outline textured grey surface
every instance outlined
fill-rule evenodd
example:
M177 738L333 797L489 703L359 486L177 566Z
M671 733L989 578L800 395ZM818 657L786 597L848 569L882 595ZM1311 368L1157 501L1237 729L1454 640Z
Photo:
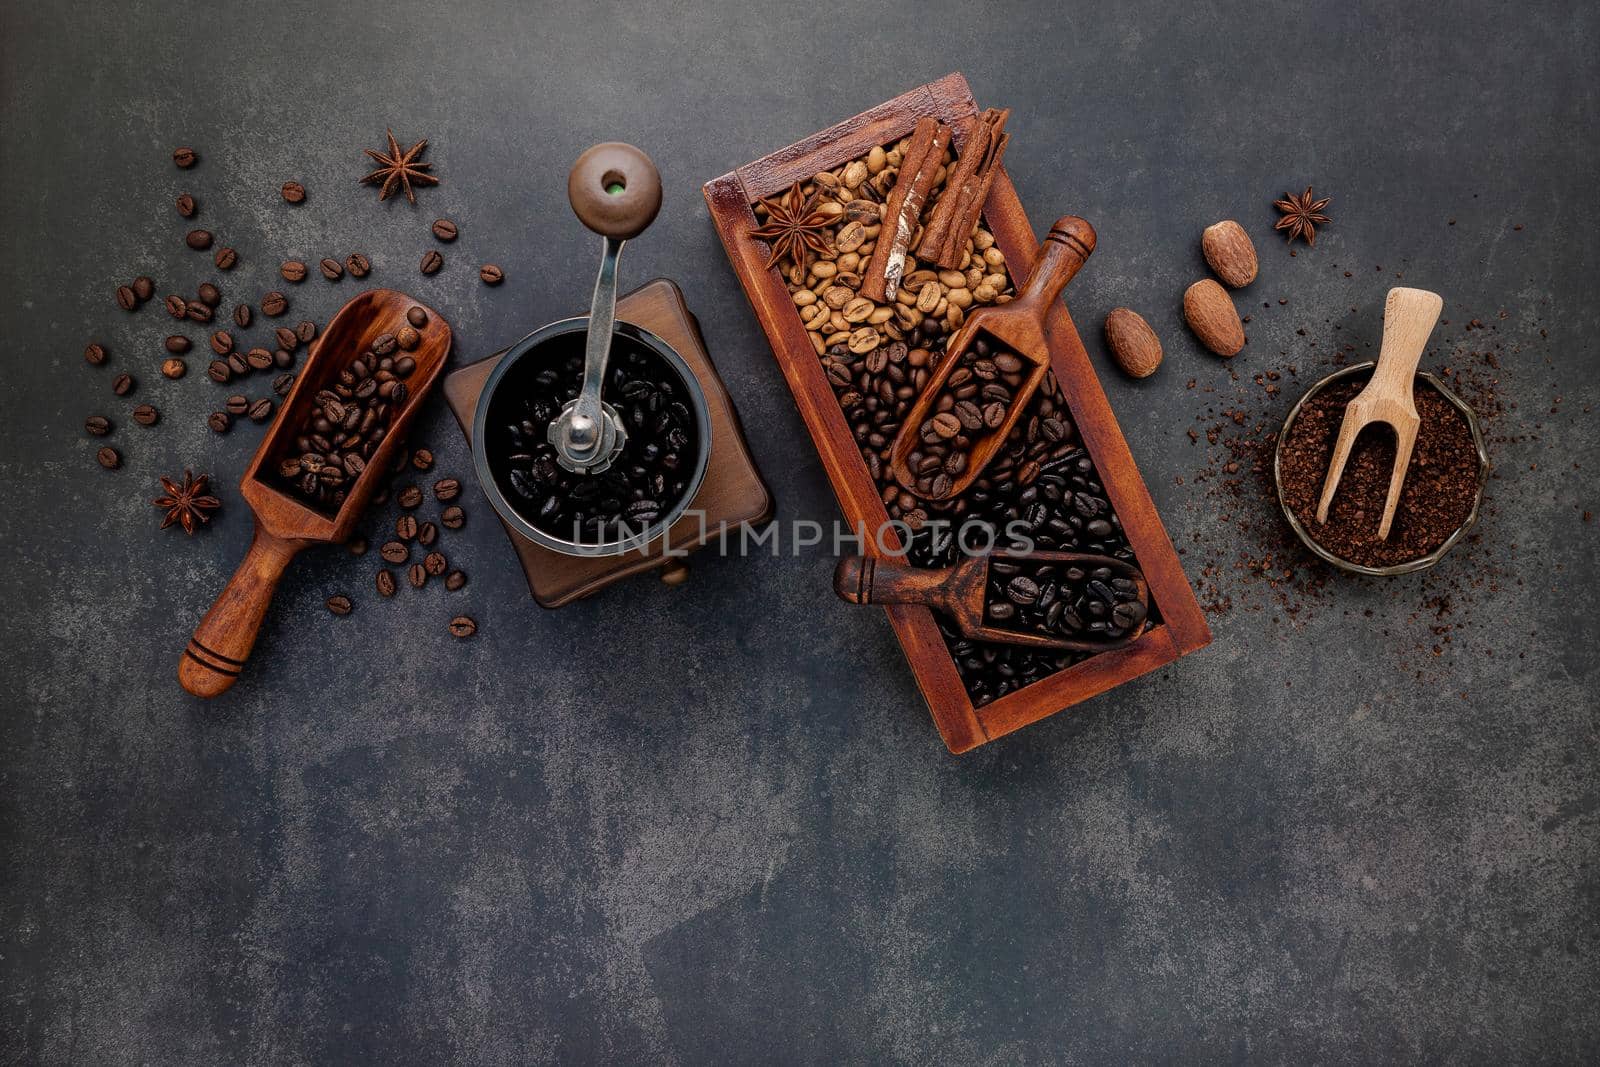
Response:
M1597 1054L1597 743L1595 487L1597 14L1588 4L1076 5L711 5L6 3L0 14L0 298L5 376L0 402L4 614L0 627L0 1060L49 1063L725 1061L1590 1060ZM165 315L118 311L112 288L141 270L184 292L214 272L184 245L171 198L186 188L244 260L223 286L257 297L281 257L368 252L377 282L411 289L452 318L461 361L486 353L585 300L596 253L563 201L566 166L592 140L627 139L651 150L668 184L661 220L624 258L626 281L666 273L686 287L786 518L832 518L829 486L706 218L700 182L953 68L966 71L981 102L1015 107L1009 167L1036 225L1071 210L1097 223L1101 246L1071 294L1080 329L1104 368L1097 323L1115 303L1143 308L1168 344L1168 366L1150 382L1104 381L1163 515L1191 567L1263 551L1194 472L1215 460L1185 434L1234 383L1181 329L1177 297L1198 272L1197 231L1220 216L1243 220L1264 258L1243 378L1284 353L1312 372L1330 365L1331 332L1370 345L1393 275L1447 294L1449 318L1492 323L1502 363L1494 499L1481 539L1430 581L1335 582L1291 619L1236 565L1210 579L1215 644L1181 663L958 760L943 752L882 617L832 600L827 557L697 560L686 588L640 579L557 614L535 608L481 496L445 547L473 582L378 602L369 559L311 551L288 576L245 680L214 704L185 699L172 677L177 650L244 550L250 525L234 484L260 430L213 437L202 422L224 389L155 374ZM429 137L443 183L414 211L353 184L387 123L403 138ZM219 477L227 510L203 537L156 530L154 477L189 464ZM1272 197L1310 182L1335 199L1323 240L1292 259L1270 232ZM126 468L100 471L80 425L95 410L115 416ZM465 445L438 401L423 432L447 473L467 473ZM132 369L163 422L140 430L108 389L116 369ZM296 311L322 320L357 288L315 279L292 291ZM1437 658L1425 600L1458 582L1454 642ZM438 214L463 225L437 278L415 271ZM470 644L443 632L458 604L483 624ZM507 269L502 289L481 288L470 268L491 259ZM275 191L292 176L312 191L295 211ZM337 590L359 601L346 620L320 607ZM189 174L168 161L179 142L203 153ZM79 357L91 337L114 351L103 369Z

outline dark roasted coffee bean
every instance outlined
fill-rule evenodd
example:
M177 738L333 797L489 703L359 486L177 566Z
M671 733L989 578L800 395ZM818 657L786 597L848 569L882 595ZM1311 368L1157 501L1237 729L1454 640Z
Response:
M194 302L187 305L185 313L188 320L203 323L210 323L213 318L213 312L211 308L203 303Z
M344 265L346 271L354 278L364 278L371 272L371 261L364 255L360 253L351 253L346 259Z
M250 405L249 398L241 394L235 394L227 397L224 407L230 415L242 415L247 413Z
M228 355L225 360L232 374L237 375L243 375L249 372L250 368L243 354L237 352L233 352Z
M391 597L397 592L397 585L394 575L388 569L380 569L377 573L375 582L377 590L382 597Z
M183 297L175 294L165 297L165 308L174 319L185 319L187 311L187 303Z
M161 372L163 376L171 380L181 379L186 373L187 369L186 361L176 356L166 358L161 365Z
M409 356L402 356L395 360L394 367L394 373L401 378L407 378L414 372L416 364L414 359Z
M260 309L263 315L270 317L276 317L281 315L288 309L288 302L284 294L278 291L269 291L262 298L260 302Z
M429 250L422 258L420 265L421 272L425 275L434 275L443 267L443 256L435 250Z
M446 502L456 499L460 495L461 485L457 479L451 478L445 478L434 482L433 491L437 501Z
M395 500L402 508L411 509L415 508L421 504L423 498L421 490L416 485L408 485L399 490Z
M392 564L404 563L409 557L409 546L402 541L388 541L381 546L379 552L382 559Z
M284 182L280 189L280 194L285 201L291 204L299 204L304 202L306 198L306 191L303 185L298 181L290 180Z
M335 615L343 616L350 614L353 609L353 604L349 597L342 595L329 596L326 602L327 609Z
M446 589L450 591L457 591L464 587L467 582L467 576L461 570L456 570L449 573L445 580Z
M192 195L186 193L178 196L176 200L176 206L180 216L187 219L193 217L197 210L197 202Z
M291 367L294 361L293 353L288 350L282 348L278 348L273 351L271 356L273 365L281 369L285 369Z
M271 352L264 348L257 347L249 350L245 355L246 362L250 368L257 370L265 370L273 366L273 357Z
M209 282L201 284L198 288L199 301L214 309L221 303L221 293L217 286Z
M477 625L471 617L463 615L452 619L449 624L450 633L460 639L472 638L477 631Z
M98 343L89 343L84 350L84 358L90 365L101 365L107 360L107 350Z
M411 458L411 463L417 470L422 471L428 470L433 466L434 458L430 450L423 448L419 448L413 454Z
M407 578L410 585L416 589L422 589L427 583L430 574L422 562L411 564L407 571Z
M343 276L344 270L339 260L331 258L322 258L319 263L320 272L328 281L337 281Z
M116 296L118 306L127 311L134 311L140 305L136 294L131 286L125 285L117 287Z
M280 274L283 279L292 283L298 283L304 280L307 274L307 268L304 262L297 260L287 260L280 265Z
M427 554L423 561L423 565L428 575L435 577L443 575L448 568L447 559L443 553L438 551L434 551Z
M460 506L452 505L441 511L440 522L448 529L460 529L465 522L465 512Z
M186 146L182 146L175 149L173 153L173 160L176 166L183 170L193 167L198 159L198 155L194 149Z
M122 373L117 375L113 381L112 390L116 396L125 396L132 392L136 386L136 381L130 374Z
M210 248L213 242L213 237L209 230L202 229L195 229L188 232L185 237L186 244L193 250L205 250Z
M174 354L182 354L188 352L192 346L190 339L182 335L169 335L164 342L164 346L167 351Z
M231 428L231 418L226 412L218 411L210 414L207 419L207 423L210 429L218 433L225 433Z
M269 397L263 397L254 402L250 407L248 413L249 418L255 422L263 422L271 418L275 405L273 399Z
M414 305L407 310L406 316L408 323L412 326L419 329L425 326L428 321L428 316L426 311L419 306Z
M117 469L121 464L121 457L117 450L108 446L103 446L97 450L96 457L100 465L106 469Z
M234 342L231 334L223 329L212 334L210 338L210 345L213 351L219 356L225 356L234 350Z
M446 218L441 218L434 221L431 228L433 236L443 242L452 242L458 237L458 227L454 222Z
M277 327L274 332L275 339L279 347L292 351L298 347L300 341L295 331L287 327Z
M424 522L418 528L416 538L419 544L425 547L433 545L438 536L438 527L432 522Z
M105 436L112 431L113 425L109 419L103 416L91 415L85 421L85 431L94 436Z
M486 264L480 267L479 274L480 280L487 286L498 286L504 279L503 269L494 264Z
M309 344L317 335L317 327L315 323L309 320L303 320L295 326L295 336L300 343Z
M227 271L233 269L238 261L238 253L233 247L224 246L217 249L213 257L214 265L220 270Z
M1032 605L1038 601L1040 594L1039 586L1031 579L1025 576L1019 575L1008 582L1006 588L1006 595L1016 605Z
M142 404L135 407L132 413L133 420L140 425L148 427L156 424L159 420L159 411L151 404Z
M396 522L395 529L396 536L402 541L413 541L418 535L418 523L414 516L407 514L399 517Z
M398 343L393 333L385 333L380 335L372 342L371 350L374 355L381 357L391 355L397 347Z
M281 397L286 397L292 389L296 379L294 374L281 374L274 379L273 385L273 389L276 394Z

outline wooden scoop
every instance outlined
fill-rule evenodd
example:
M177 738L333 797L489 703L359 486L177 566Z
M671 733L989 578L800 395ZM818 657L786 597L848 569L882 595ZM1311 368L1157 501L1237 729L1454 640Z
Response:
M1347 405L1315 516L1319 524L1326 522L1330 506L1354 444L1363 428L1374 422L1389 423L1396 435L1396 455L1378 533L1380 541L1387 539L1421 422L1413 401L1413 379L1430 334L1442 310L1443 300L1438 294L1422 290L1398 287L1389 290L1385 307L1383 340L1377 365L1366 387Z
M241 479L240 492L255 514L255 538L236 572L199 625L180 658L178 676L183 687L195 696L214 697L229 688L241 673L281 575L291 559L308 544L345 541L402 446L411 421L444 366L451 346L451 328L435 310L400 292L376 288L355 297L339 311L312 346L296 382ZM408 397L336 513L329 514L310 505L275 481L279 461L298 453L294 441L318 391L330 386L341 372L382 334L395 333L407 325L406 313L416 306L428 314L417 349L402 353L416 360L416 368L405 381Z
M927 606L949 618L963 635L976 640L1063 651L1108 651L1131 643L1148 625L1148 587L1141 572L1134 565L1107 555L1043 550L1031 552L1002 552L972 557L949 568L918 568L902 561L861 557L844 557L836 566L834 586L837 596L852 604L909 604ZM1133 631L1119 638L1099 640L1054 637L1034 631L1008 629L987 624L984 617L989 562L994 559L1041 563L1073 563L1091 567L1110 567L1138 584L1138 601L1146 608L1146 618Z
M1023 289L1008 304L983 307L969 314L961 328L949 341L937 371L931 376L903 424L890 452L890 468L898 483L925 499L953 499L967 489L997 453L1049 369L1050 355L1043 322L1064 289L1095 249L1096 232L1086 220L1075 216L1059 217L1039 249ZM916 490L916 475L909 467L908 458L920 443L920 430L961 358L979 334L985 334L1016 353L1025 363L1025 378L1015 390L1004 422L974 444L964 471L950 480L950 489L938 498Z

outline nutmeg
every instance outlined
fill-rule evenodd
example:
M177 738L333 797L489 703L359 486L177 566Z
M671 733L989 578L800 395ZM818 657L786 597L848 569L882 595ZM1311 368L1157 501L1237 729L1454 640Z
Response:
M1125 307L1117 307L1108 314L1104 326L1106 341L1116 362L1125 373L1136 379L1147 377L1157 370L1163 358L1162 346L1154 331L1140 315Z
M1184 294L1184 313L1186 322L1204 346L1218 356L1231 357L1241 350L1246 340L1241 321L1227 291L1213 279L1203 279L1192 284Z
M1205 260L1218 277L1228 286L1237 289L1249 284L1257 277L1258 263L1253 245L1245 231L1235 220L1224 220L1207 227L1202 233L1202 249Z

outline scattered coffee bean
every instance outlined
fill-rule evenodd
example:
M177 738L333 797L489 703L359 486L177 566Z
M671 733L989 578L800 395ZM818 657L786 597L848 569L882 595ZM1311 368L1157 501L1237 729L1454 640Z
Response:
M394 596L397 590L397 584L393 573L386 569L380 569L377 573L375 582L378 593L385 598Z
M154 425L159 421L159 411L151 404L142 404L135 407L132 413L133 420L138 424L146 427Z
M426 471L433 467L434 457L430 450L423 448L419 448L412 454L411 461L412 465L419 471Z
M249 328L253 317L252 308L248 303L242 303L235 306L232 316L236 326L242 329Z
M460 506L452 505L447 507L441 512L440 521L447 529L458 529L463 526L465 519L465 512Z
M164 347L170 353L181 355L189 351L192 345L190 339L183 335L171 335L165 338Z
M242 375L247 374L250 368L243 354L236 352L228 354L225 361L233 375Z
M232 247L225 246L218 249L213 256L214 265L219 269L225 271L231 270L238 262L238 252Z
M398 345L403 351L414 351L420 343L420 336L417 330L408 324L399 328L395 334Z
M91 365L101 365L107 360L107 350L98 343L89 343L84 350L84 359Z
M446 218L441 218L434 221L431 228L433 236L442 242L450 242L456 239L459 231L456 223Z
M477 631L477 625L471 617L463 615L452 619L449 624L450 633L460 639L472 638Z
M213 312L211 308L203 303L196 302L186 304L185 316L188 320L203 323L210 323L213 318Z
M408 309L406 316L408 323L412 326L419 329L425 326L428 321L428 316L426 311L419 306L414 305Z
M266 421L271 418L275 405L273 399L269 397L264 397L255 401L248 410L248 416L252 421L260 423Z
M250 405L249 398L241 394L235 394L228 397L225 401L225 409L231 415L243 415L247 413Z
M173 160L176 166L182 169L188 169L194 166L198 159L198 155L194 149L186 146L182 146L175 149L173 153Z
M438 551L434 551L427 554L423 561L423 565L428 575L434 577L442 576L448 569L448 561L444 554Z
M411 564L407 571L408 582L414 589L422 589L427 583L430 574L422 562Z
M423 499L421 490L416 485L407 485L400 490L396 498L397 502L402 508L413 509L420 505Z
M200 284L197 292L200 302L214 309L220 305L222 295L217 286L209 282Z
M280 347L292 351L299 347L299 339L297 333L288 327L277 327L274 332L275 340Z
M211 380L219 384L227 383L232 378L232 371L228 363L224 360L217 359L210 362L208 366L207 373Z
M271 368L274 364L274 358L272 352L264 348L256 347L249 350L245 356L246 362L251 369L258 370L265 370Z
M219 330L212 334L209 341L211 349L219 356L226 356L234 350L234 341L231 334L225 330Z
M338 260L331 258L322 258L319 263L319 268L323 276L330 281L337 281L342 277L344 272L343 267Z
M317 335L317 326L314 321L304 320L295 325L295 335L298 341L303 344L309 344Z
M102 446L96 453L97 460L102 467L109 470L117 469L121 464L121 457L117 450L108 446Z
M342 595L329 596L326 602L327 609L335 615L340 616L349 615L353 609L353 604L349 597Z
M421 523L418 528L416 538L417 542L424 547L432 547L438 536L438 528L432 521Z
M420 265L421 272L425 275L434 275L443 267L443 257L437 250L429 250L422 258Z
M298 283L304 280L308 271L305 263L298 260L284 261L280 266L280 274L283 279L292 283Z
M154 295L155 287L154 280L148 276L142 275L135 278L131 284L136 297L141 303L148 300Z
M187 312L187 303L184 298L173 293L165 298L164 306L169 314L176 319L185 319Z
M210 231L203 229L194 229L187 233L185 239L186 244L193 250L205 250L211 248L213 241L213 236Z
M467 576L461 570L456 570L449 573L445 580L446 589L450 591L457 591L464 587L467 582Z
M283 183L280 190L283 200L291 204L299 204L304 202L306 198L306 191L303 185L297 181L291 180Z
M278 348L273 351L271 356L273 365L281 369L287 369L293 365L294 357L292 352L286 349Z
M262 298L260 302L260 309L263 315L270 317L277 317L283 314L288 308L288 302L284 294L278 291L269 291Z
M183 359L174 356L164 359L161 365L161 372L167 379L176 380L181 378L186 374L187 366Z
M436 499L441 502L447 502L455 499L459 496L461 488L460 482L453 478L444 478L434 482L433 491Z
M117 375L113 381L112 390L116 396L126 396L136 388L136 381L130 374L122 373Z
M190 218L194 216L197 210L197 202L192 195L186 193L178 196L176 202L178 213L184 218Z
M85 421L85 431L93 436L105 436L112 431L113 425L109 419L103 416L91 415Z
M138 308L139 302L135 293L130 285L118 286L116 293L116 298L119 307L127 311L133 311Z
M296 379L295 374L282 374L274 378L273 389L276 394L281 397L286 397L292 389Z
M414 516L407 514L399 517L396 522L395 531L397 537L401 540L408 542L416 539L418 532L418 523Z
M382 559L391 564L397 564L405 562L409 557L409 548L406 543L399 541L388 541L380 547L379 553Z
M352 253L346 258L344 266L347 272L354 278L364 278L371 272L371 261L364 255L360 253Z
M231 426L231 418L226 412L218 411L210 414L207 418L207 424L211 430L219 434L228 432Z
M485 264L480 268L479 275L481 281L486 285L497 286L504 280L504 273L499 266L492 264Z

